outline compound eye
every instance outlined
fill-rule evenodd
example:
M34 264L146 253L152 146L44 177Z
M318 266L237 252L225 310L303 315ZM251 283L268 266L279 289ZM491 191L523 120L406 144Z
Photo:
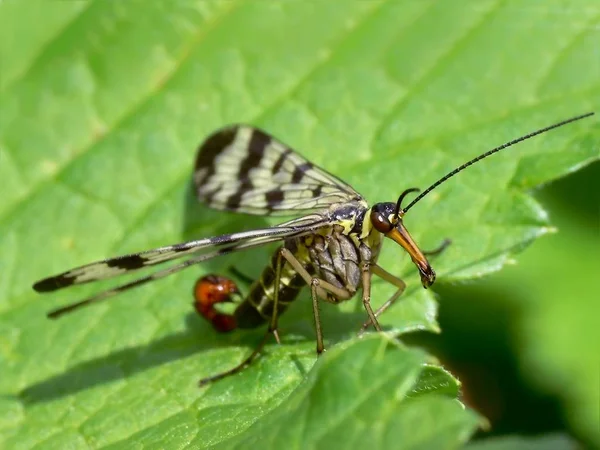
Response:
M392 230L393 226L386 216L380 212L372 210L370 217L372 223L376 230L380 232L385 234Z

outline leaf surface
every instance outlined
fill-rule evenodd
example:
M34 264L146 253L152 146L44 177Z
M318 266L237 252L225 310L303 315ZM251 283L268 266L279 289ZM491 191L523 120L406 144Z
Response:
M231 1L141 2L39 2L0 3L0 97L0 255L0 446L11 448L160 447L161 438L173 449L231 442L271 422L276 411L289 418L293 398L303 405L302 382L315 360L310 307L306 293L281 320L285 346L268 345L266 357L241 374L205 389L196 388L196 380L236 365L260 338L261 330L219 335L189 311L194 278L209 271L222 273L232 264L254 277L272 249L263 249L213 262L56 321L47 320L44 312L111 285L87 286L41 299L29 287L37 279L93 260L197 237L263 226L267 220L211 211L196 204L189 188L195 150L207 133L230 122L245 122L262 127L352 185L371 201L393 201L405 187L425 187L464 161L496 145L569 116L593 110L600 104L600 63L596 54L598 6L592 1L505 2L488 0L456 6L441 1L347 1L343 8L326 1L255 2ZM550 229L544 210L525 191L597 159L600 128L596 118L538 137L474 167L423 200L404 220L421 247L434 248L447 236L454 244L433 263L441 279L463 280L499 269L511 254ZM417 329L437 330L434 296L420 288L415 270L401 250L388 242L380 262L387 270L407 277L407 296L385 315L382 323L401 332ZM340 307L323 305L324 331L330 345L351 335L365 319L359 300ZM436 390L412 402L400 402L399 428L446 399ZM372 298L379 305L393 290L377 282ZM372 412L368 422L395 424L386 411ZM314 443L329 442L340 429L330 426ZM407 380L415 376L415 363L397 366ZM466 432L462 421L447 442L459 442ZM323 371L308 376L317 387ZM390 393L406 386L388 381ZM448 406L446 420L455 417L454 406Z

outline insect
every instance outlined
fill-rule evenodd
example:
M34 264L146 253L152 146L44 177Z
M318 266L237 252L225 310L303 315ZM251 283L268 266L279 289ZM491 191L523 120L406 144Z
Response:
M276 242L283 242L232 316L214 310L214 304L230 300L231 295L239 294L234 283L226 278L217 276L204 277L195 284L196 309L220 331L228 331L234 328L255 328L268 322L268 329L256 349L242 362L230 370L202 380L201 385L238 372L248 365L262 349L271 333L279 343L278 319L304 286L309 286L313 306L317 352L321 353L324 349L318 302L338 303L349 300L360 290L367 317L363 329L371 325L381 332L377 317L399 298L405 288L404 282L378 265L377 261L384 238L389 238L404 248L416 266L424 289L434 284L436 275L424 252L415 243L404 224L404 217L411 208L438 186L469 166L501 150L550 130L593 115L586 113L554 124L513 140L480 155L453 170L431 185L404 207L402 203L408 194L420 191L416 188L405 189L396 202L378 203L370 207L360 194L338 178L308 161L289 147L259 129L243 125L235 125L220 129L206 139L198 151L193 177L196 194L200 201L215 209L249 214L274 216L297 215L301 216L271 227L190 241L91 263L36 282L32 287L39 292L48 292L71 286L114 277L187 256L186 261L47 313L49 317L56 318L81 307L102 301L124 291L167 276L215 257ZM396 292L374 312L371 303L371 283L373 274L396 286Z
M225 277L219 275L209 274L197 280L194 289L194 294L195 300L194 306L199 314L212 324L215 329L220 332L228 332L238 328L236 317L232 315L221 313L213 305L220 303L233 302L232 296L240 294L236 284L231 280Z

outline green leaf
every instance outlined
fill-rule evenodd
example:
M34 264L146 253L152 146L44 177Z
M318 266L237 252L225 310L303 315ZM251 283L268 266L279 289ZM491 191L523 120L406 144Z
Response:
M528 437L514 436L490 438L473 442L469 444L464 448L467 450L573 450L579 448L577 443L569 437L561 434L550 434L542 437Z
M405 449L422 448L455 448L469 436L479 419L451 398L439 395L423 395L416 383L424 361L424 355L392 345L382 336L371 336L366 339L349 341L336 347L319 360L304 382L290 395L286 402L274 409L261 420L233 439L223 443L223 448L247 448L267 444L271 448L283 448L301 437L302 448L359 448L365 446L380 448L394 448L399 442ZM452 377L445 373L446 383L459 387ZM373 427L368 419L374 416L378 417L377 425Z
M8 448L149 447L207 445L232 439L279 414L291 415L293 399L303 401L301 384L315 359L310 304L302 297L281 320L284 346L268 345L266 355L243 373L204 389L196 388L197 379L227 369L241 360L260 337L261 331L218 335L190 311L190 289L197 275L223 271L232 264L256 277L271 248L213 262L56 321L47 320L44 313L112 284L83 287L42 299L29 286L40 278L92 260L191 238L263 226L265 219L210 211L194 202L189 187L195 149L207 134L226 123L245 122L260 126L353 185L371 201L393 201L406 187L424 187L464 161L496 145L569 116L593 110L599 103L600 65L594 49L598 31L592 1L503 2L490 0L470 3L347 0L341 9L337 2L317 1L45 2L33 1L0 3L0 178L2 185L0 209L0 446ZM525 191L598 159L599 122L589 119L526 142L472 168L431 194L407 215L405 222L422 248L434 248L447 236L454 244L434 262L440 279L460 280L497 270L515 252L550 229L543 209ZM385 315L383 324L400 332L437 329L435 300L419 286L414 265L390 242L381 256L382 267L407 277L406 297ZM324 332L329 345L351 336L365 319L360 301L322 307ZM429 412L440 399L437 389L400 405L407 410L395 421L385 422L387 411L374 411L365 423L405 424ZM393 290L379 282L372 293L379 305ZM430 424L422 433L434 440L452 434ZM460 422L458 411L441 409L444 420ZM456 425L453 443L464 439L468 433ZM309 380L319 387L323 373L310 371ZM334 440L335 427L324 431Z

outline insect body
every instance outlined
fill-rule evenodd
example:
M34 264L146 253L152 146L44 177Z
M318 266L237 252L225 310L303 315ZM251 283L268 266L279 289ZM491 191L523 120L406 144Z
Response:
M91 263L34 283L34 290L46 292L74 285L112 277L187 256L186 261L48 313L50 317L56 317L80 307L103 300L123 291L166 276L214 257L279 241L284 241L232 317L214 311L214 304L230 300L230 296L238 293L235 285L227 279L218 277L201 279L196 285L196 309L222 332L236 327L253 328L268 322L270 327L258 348L243 362L231 370L201 381L212 381L238 371L252 360L260 350L271 332L278 341L277 319L305 284L310 287L317 337L317 352L324 350L318 304L320 300L336 303L350 299L360 290L368 319L364 326L372 325L380 331L377 316L396 300L405 288L405 283L376 264L384 237L390 238L406 250L419 271L422 284L427 289L435 280L435 273L426 257L413 240L403 222L403 217L410 208L440 184L470 165L494 153L536 135L594 114L588 113L550 126L497 147L460 166L430 186L403 209L402 202L406 195L419 189L414 188L404 191L396 203L378 203L371 207L352 187L302 157L290 148L258 129L249 126L235 125L221 129L205 140L198 153L193 178L198 199L213 208L250 214L275 216L304 215L272 227L191 241ZM371 275L375 275L397 286L397 292L375 312L370 305Z
M194 289L194 296L196 300L194 306L199 314L212 324L217 331L222 332L228 332L238 327L235 316L221 313L213 306L218 303L233 302L232 295L238 295L239 291L236 284L230 279L220 276L211 274L200 278L196 283Z

